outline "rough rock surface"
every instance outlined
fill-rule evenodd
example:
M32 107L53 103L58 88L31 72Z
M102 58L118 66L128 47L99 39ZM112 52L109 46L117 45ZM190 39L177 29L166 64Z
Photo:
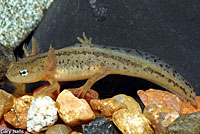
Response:
M55 104L55 102L51 97L47 96L40 96L42 97L35 98L32 102L28 111L27 120L27 128L28 132L39 132L47 129L47 127L51 126L57 121L58 117L57 112L58 110Z
M198 112L196 113L184 115L178 118L167 127L167 134L199 134L200 130L200 112Z
M128 110L139 110L137 111L142 112L142 110L140 106L137 101L134 101L136 100L132 97L124 94L121 94L117 95L113 96L115 97L111 97L118 101L125 104L126 105Z
M5 113L12 108L12 107L14 103L14 98L12 94L8 93L5 91L1 89L0 90L0 121L2 117L4 113Z
M112 116L114 112L120 109L123 109L128 107L123 103L116 100L112 98L106 98L108 99L96 100L94 99L90 101L90 104L93 110L99 112L99 113L101 116L110 117Z
M83 99L79 99L72 94L69 90L63 90L58 96L56 100L56 105L58 109L58 112L60 117L63 121L66 124L72 126L77 126L90 121L95 118L94 112L92 110L87 102Z
M4 117L5 121L9 122L10 124L16 128L25 129L27 129L27 117L28 111L30 107L30 105L34 97L33 96L25 95L21 97L16 99L13 106L11 110L5 114L4 113Z
M167 91L158 90L152 89L148 89L150 90L142 91L144 90L139 90L137 91L138 95L144 104L146 106L150 104L162 105L164 107L168 107L173 109L177 111L181 115L192 113L200 111L200 96L197 96L196 98L197 102L197 106L196 107L189 103L182 100L177 96Z
M113 126L115 125L104 117L98 117L94 119L94 120L87 124L82 125L83 130L83 134L118 134L118 133L115 127Z
M119 129L122 133L129 134L153 134L154 132L152 128L150 126L150 121L140 112L136 110L134 110L120 109L113 114L112 119L114 123Z
M156 134L162 134L166 133L166 127L177 118L179 117L179 113L173 109L172 108L164 107L160 105L151 104L147 106L146 106L143 112L144 116L150 121L152 126L153 126L154 129Z

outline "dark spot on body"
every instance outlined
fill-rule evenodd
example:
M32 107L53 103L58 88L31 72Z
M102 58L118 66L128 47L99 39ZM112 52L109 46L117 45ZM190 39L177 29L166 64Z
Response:
M176 77L177 73L174 69L173 71L172 74L173 72L173 77ZM179 78L179 80L180 80L180 79Z
M181 88L185 95L187 95L186 90L185 92L185 88Z
M38 60L43 59L47 57L47 55L43 55L45 56L37 57L26 62L25 64L30 64Z
M146 56L150 55L148 53L144 52L144 55Z
M86 55L86 52L84 51L81 53L84 55Z
M155 74L159 75L160 77L164 78L165 76L159 72L155 71Z
M91 60L87 60L87 64L89 64L93 62Z
M134 50L136 51L138 55L142 56L142 53L138 50Z
M110 48L112 50L118 50L119 52L120 48L114 47Z
M170 66L166 64L165 67L168 69L172 68Z
M191 88L193 87L187 82L184 83Z
M146 73L147 72L153 73L153 69L149 68L151 67L147 67L143 69Z
M128 53L130 53L132 51L129 49L124 50Z
M102 66L106 65L102 62L99 64Z
M186 94L185 88L184 88L174 81L169 78L167 78L162 74L161 73L154 70L148 67L143 69L146 73L148 70L148 72L156 74L161 77L168 79L168 83L172 83L174 87L178 87L184 92L185 96Z

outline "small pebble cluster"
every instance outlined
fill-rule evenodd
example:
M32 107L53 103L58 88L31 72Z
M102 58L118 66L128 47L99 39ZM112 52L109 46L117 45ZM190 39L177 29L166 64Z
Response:
M43 10L48 8L54 0L4 0L0 2L0 12L1 16L0 23L0 44L2 44L6 46L10 46L14 48L22 42L28 35L37 25L41 20L43 16Z
M184 134L200 132L200 96L197 96L197 106L195 107L188 103L183 101L175 95L166 91L151 89L146 91L140 90L138 91L138 95L146 107L142 110L139 104L132 97L122 94L117 95L110 98L102 99L98 99L98 93L93 90L89 91L86 95L86 99L79 99L74 95L80 94L80 90L68 89L70 90L65 89L59 94L51 94L47 96L34 97L34 95L26 95L19 97L14 96L0 89L0 130L12 130L9 124L18 129L22 129L28 133L63 134L121 134L119 133L128 134L178 134L176 133ZM42 88L38 88L33 94L36 94Z

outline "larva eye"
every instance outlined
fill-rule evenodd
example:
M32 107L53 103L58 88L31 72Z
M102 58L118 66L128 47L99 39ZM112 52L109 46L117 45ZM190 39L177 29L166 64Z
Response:
M27 69L22 69L24 70L20 70L19 73L20 75L24 77L28 75L29 73Z

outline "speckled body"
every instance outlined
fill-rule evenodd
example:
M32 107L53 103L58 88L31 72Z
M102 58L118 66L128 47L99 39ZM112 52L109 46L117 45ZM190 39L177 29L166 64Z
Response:
M172 92L176 94L183 99L189 101L196 106L196 95L191 85L179 74L172 68L167 64L158 58L154 56L144 52L138 50L122 48L102 46L103 45L90 45L76 44L76 45L58 50L53 51L56 58L56 65L55 72L53 76L56 81L73 81L78 80L87 79L91 77L99 71L105 69L109 71L109 74L117 74L130 76L142 78L151 81L164 87ZM15 63L16 68L21 69L25 68L29 68L29 74L34 73L38 74L35 76L33 75L30 81L29 80L23 81L25 82L33 82L37 81L48 80L42 75L44 71L44 66L46 62L48 57L48 53L41 54L25 58ZM16 77L18 72L13 72L8 70L8 78L12 81L23 82L20 78Z

